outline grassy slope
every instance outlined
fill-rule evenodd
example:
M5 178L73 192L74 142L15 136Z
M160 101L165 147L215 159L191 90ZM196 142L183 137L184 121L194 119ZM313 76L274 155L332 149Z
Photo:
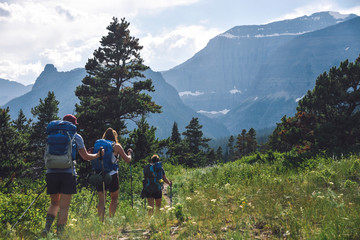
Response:
M285 168L281 157L272 164L245 164L244 160L207 168L187 170L178 166L164 165L169 177L174 181L173 194L173 207L168 206L165 197L163 200L164 206L158 215L148 217L142 200L136 197L134 209L131 208L128 201L121 201L116 216L110 220L107 216L105 225L97 220L95 207L90 208L89 214L85 217L91 195L89 191L85 190L74 196L70 213L67 231L63 237L69 239L122 239L138 237L157 239L245 239L253 238L268 239L286 238L291 239L360 239L360 161L355 156L339 161L334 161L330 159L316 159L310 164L307 170L295 171L290 171ZM56 237L52 234L48 238ZM12 238L18 238L15 234Z

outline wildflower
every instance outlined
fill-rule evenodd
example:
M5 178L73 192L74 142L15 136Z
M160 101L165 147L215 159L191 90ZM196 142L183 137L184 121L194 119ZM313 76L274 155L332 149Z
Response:
M191 200L191 197L186 197L186 200Z
M316 197L322 199L325 197L321 195L320 195Z
M243 205L238 206L242 209L243 209Z
M154 208L150 206L145 207L149 210L152 210Z
M168 210L170 207L169 205L166 205L165 208L166 209Z
M286 231L283 235L285 237L290 235L290 231Z
M329 182L330 185L334 185L334 183L333 182Z
M71 224L67 224L70 226L74 226L74 224L70 223Z
M230 186L230 184L228 183L225 184L225 189L228 189Z
M160 208L160 211L164 211L166 209L164 208Z
M75 222L78 220L74 218L71 220Z
M196 222L192 222L193 226L194 225L198 224Z
M217 200L215 199L211 199L211 202L215 203Z

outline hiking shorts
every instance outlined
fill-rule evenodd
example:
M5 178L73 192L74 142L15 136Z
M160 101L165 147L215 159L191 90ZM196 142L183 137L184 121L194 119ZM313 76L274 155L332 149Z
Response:
M109 192L114 192L118 190L119 190L119 180L117 172L116 174L111 175L112 179L110 183L111 184L105 185L105 190L109 190ZM96 187L96 188L98 192L102 192L103 191L103 187L102 184Z
M151 198L158 199L162 198L162 193L161 191L157 191L149 192L146 191L145 193L145 197L147 198Z
M76 177L71 174L73 173L47 173L46 176L47 190L47 194L56 194L60 193L65 194L73 194L77 193L76 186Z

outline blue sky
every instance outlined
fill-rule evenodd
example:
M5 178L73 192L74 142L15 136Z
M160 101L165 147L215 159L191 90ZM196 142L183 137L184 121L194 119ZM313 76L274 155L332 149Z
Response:
M125 17L130 23L131 35L139 38L140 44L144 46L141 55L144 59L146 64L156 71L167 70L189 59L197 52L206 46L209 40L235 26L244 25L264 24L278 20L289 19L323 11L335 11L345 14L353 13L360 16L360 0L256 0L252 1L242 0L94 0L0 0L0 78L16 81L26 85L34 82L47 63L52 63L60 71L68 71L75 68L84 67L87 60L98 46L101 37L107 34L106 28L112 20L113 16L120 18Z

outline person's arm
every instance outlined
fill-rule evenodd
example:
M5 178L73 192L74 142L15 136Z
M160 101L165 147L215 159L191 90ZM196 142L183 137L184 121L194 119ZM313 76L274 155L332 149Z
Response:
M169 181L164 172L163 178L164 182L170 185L171 187L172 185L172 181Z
M90 161L96 158L99 158L100 156L100 151L99 151L95 154L91 154L87 152L85 148L80 148L82 149L78 149L78 151L80 155L83 160ZM104 149L102 149L102 157L104 154Z
M80 134L76 133L75 137L75 141L77 146L78 151L82 159L88 161L92 160L96 158L100 157L100 152L99 150L96 154L88 153L85 147L85 145L82 136ZM105 150L104 152L104 148L102 151L102 155L103 157Z
M114 149L114 155L116 156L120 155L123 160L128 163L130 163L130 162L132 158L131 153L132 153L132 149L129 148L125 154L125 152L121 145L119 144L115 144Z

